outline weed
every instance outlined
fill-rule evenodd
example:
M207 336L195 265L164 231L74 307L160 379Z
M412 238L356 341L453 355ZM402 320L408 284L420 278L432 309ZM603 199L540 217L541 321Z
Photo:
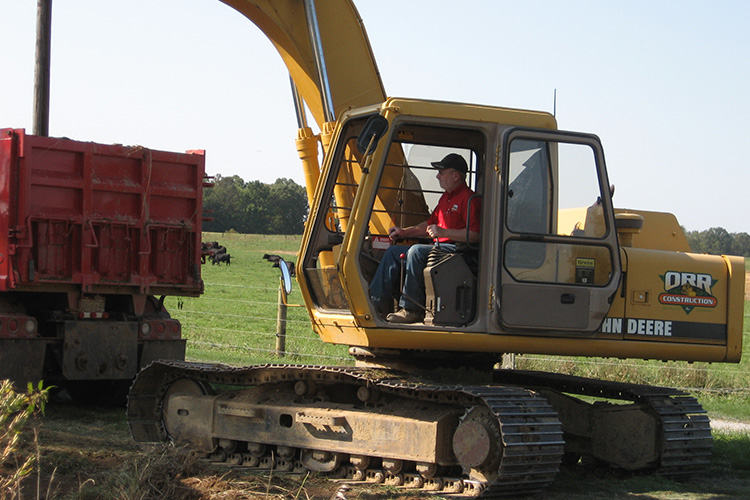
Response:
M26 393L16 392L10 380L1 380L0 385L0 498L20 498L21 481L31 474L40 454L38 443L38 430L36 420L37 415L43 414L48 397L48 389L44 389L41 380L37 388L28 383ZM24 441L30 428L33 433L33 449L29 450ZM37 490L41 487L37 483Z

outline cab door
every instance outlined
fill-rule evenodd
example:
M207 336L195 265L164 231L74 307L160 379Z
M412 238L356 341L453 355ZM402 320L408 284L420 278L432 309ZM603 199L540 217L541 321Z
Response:
M597 137L589 135L510 128L500 133L499 177L501 200L498 204L501 240L498 249L498 292L494 295L496 320L504 331L533 330L579 332L594 332L600 327L619 284L621 267L609 185L601 146Z

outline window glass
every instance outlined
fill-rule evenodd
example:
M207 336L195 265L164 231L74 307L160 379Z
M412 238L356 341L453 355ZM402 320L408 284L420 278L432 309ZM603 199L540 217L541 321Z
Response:
M611 276L611 256L608 248L602 246L539 242L533 241L509 240L506 245L505 250L506 255L517 256L535 255L541 257L536 266L519 266L518 263L530 262L517 259L514 266L510 269L513 276L517 281L575 284L594 286L603 286L609 283Z
M371 281L385 252L393 243L388 236L388 231L392 226L407 227L418 225L429 219L444 192L437 178L438 170L431 165L451 154L458 154L464 158L468 167L466 182L475 193L481 193L481 157L487 145L483 132L475 130L411 123L402 123L394 130L384 164L379 176L377 188L370 211L368 223L369 230L362 248L360 263L364 279ZM477 198L470 204L474 220L480 216L481 201ZM398 244L431 243L429 239L412 239L397 241Z
M601 196L594 152L590 146L581 144L557 143L558 161L558 207L560 214L557 233L577 237L589 237L600 238L605 236L606 228L604 216L600 201ZM578 213L577 217L567 218L562 215Z
M466 177L467 185L477 192L478 166L477 148L484 148L483 136L479 132L418 125L402 125L394 135L379 183L375 201L371 214L370 231L373 236L385 236L391 225L406 227L419 224L427 219L436 206L443 192L436 177L438 171L430 164L441 160L450 153L460 154L466 160L469 170ZM382 223L383 219L387 219L387 223Z
M507 223L510 230L519 233L546 233L549 225L549 159L546 143L541 141L515 140L511 143L507 208Z
M311 245L313 250L307 252L304 263L304 271L312 289L315 302L320 307L326 309L348 311L349 305L340 282L338 270L335 265L343 240L343 235L350 221L353 201L357 191L362 174L360 163L361 157L356 148L356 140L366 120L365 117L350 120L341 134L341 139L333 151L332 173L326 183L324 200L316 215Z
M601 244L583 243L582 238L603 239L608 233L601 200L600 182L595 152L589 145L539 140L516 139L510 142L505 222L510 235L503 248L503 261L506 268L517 281L546 282L603 286L609 283L611 278L612 258L609 249ZM560 238L569 239L571 242L561 242ZM555 241L545 241L549 237Z

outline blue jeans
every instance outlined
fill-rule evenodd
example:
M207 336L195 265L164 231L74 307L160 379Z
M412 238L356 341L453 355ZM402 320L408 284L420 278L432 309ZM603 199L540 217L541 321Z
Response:
M424 311L425 298L424 270L430 250L434 248L432 244L416 244L411 246L397 245L389 247L381 261L373 279L370 284L370 291L371 299L380 313L390 310L395 291L400 282L401 268L401 254L405 254L405 263L404 282L399 301L399 307L412 311ZM455 244L447 243L440 243L441 249L451 253L455 253Z

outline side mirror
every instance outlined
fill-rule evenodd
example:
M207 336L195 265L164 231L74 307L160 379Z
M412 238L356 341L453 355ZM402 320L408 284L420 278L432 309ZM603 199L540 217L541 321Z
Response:
M385 133L388 129L389 123L382 115L376 114L370 117L365 124L362 131L358 137L356 142L356 146L358 150L362 155L366 155L374 150L379 140Z
M280 259L278 264L280 269L284 288L285 294L288 295L292 292L292 285L290 272L288 267L286 263L283 259Z

